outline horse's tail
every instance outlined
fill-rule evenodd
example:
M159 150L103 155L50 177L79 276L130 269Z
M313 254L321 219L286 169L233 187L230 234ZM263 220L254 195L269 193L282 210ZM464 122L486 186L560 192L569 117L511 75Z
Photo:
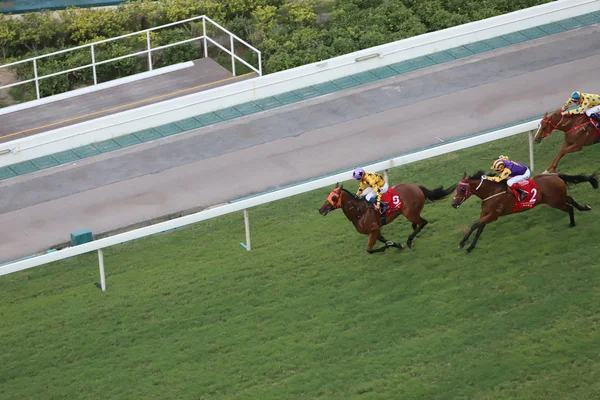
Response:
M422 186L419 187L425 196L428 201L434 201L443 199L456 190L456 184L446 189L443 189L443 186L430 190Z
M599 187L597 176L599 172L596 172L591 175L577 175L557 174L568 186L580 183L589 182L595 190Z

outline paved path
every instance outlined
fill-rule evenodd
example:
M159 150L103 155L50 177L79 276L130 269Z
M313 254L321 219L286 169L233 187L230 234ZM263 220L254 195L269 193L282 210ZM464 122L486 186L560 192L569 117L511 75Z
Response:
M199 92L257 76L256 73L233 77L229 71L221 66L209 57L193 61L194 66L94 92L77 96L59 101L45 104L4 115L0 115L0 143L32 135L108 115L190 94Z
M80 161L75 165L63 166L0 182L0 262L24 256L68 240L70 231L86 228L99 233L183 210L210 206L398 154L457 138L536 116L559 107L573 89L600 93L600 81L596 78L600 57L597 26L591 26L409 73L196 130Z

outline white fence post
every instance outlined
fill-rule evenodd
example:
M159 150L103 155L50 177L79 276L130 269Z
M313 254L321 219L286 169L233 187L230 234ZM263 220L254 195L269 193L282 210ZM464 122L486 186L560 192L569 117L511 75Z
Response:
M528 133L529 149L530 168L533 173L534 169L534 159L533 144L533 140L534 136L533 135L533 131L529 131Z
M244 209L244 221L245 225L246 241L246 247L247 251L251 251L251 242L249 224L249 220L248 213L247 209Z
M204 15L202 19L203 25L203 34L204 52L204 57L207 58L208 56L207 46L207 42L206 35L207 37L206 28L206 19Z
M100 272L101 286L102 291L106 291L106 281L104 267L104 262L103 253L102 249L98 249L99 268Z
M259 76L262 76L262 60L261 53L258 53L258 57L259 71Z
M97 85L97 76L95 60L95 55L94 44L92 44L90 48L91 48L91 57L92 61L93 75L94 85Z
M152 68L152 63L151 48L151 44L150 31L147 31L147 38L148 56L149 69L151 72Z
M37 99L40 99L40 95L39 84L37 68L37 59L34 58L33 61L34 70L34 74L36 89Z
M236 76L235 64L234 49L234 40L233 35L230 34L230 40L231 52L232 68L232 72L233 76Z

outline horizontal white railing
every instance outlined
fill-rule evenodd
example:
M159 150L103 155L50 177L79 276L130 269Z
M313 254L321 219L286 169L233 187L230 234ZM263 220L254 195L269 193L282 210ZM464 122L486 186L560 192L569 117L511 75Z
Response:
M75 47L38 56L4 65L0 65L0 69L7 68L20 64L32 62L33 66L34 78L13 83L8 85L0 86L0 90L28 83L35 82L37 99L40 99L39 81L48 78L88 68L92 68L94 85L98 85L97 78L96 67L105 64L127 58L143 55L147 55L148 59L148 70L152 72L152 52L191 42L203 40L204 46L204 56L208 58L207 47L207 40L215 45L230 55L232 60L232 72L234 76L236 75L235 68L235 60L239 61L260 75L262 75L261 56L261 52L223 27L204 15L195 17L111 38ZM38 61L52 56L76 51L82 49L89 49L91 59L91 63L73 68L59 71L49 74L41 76L38 75ZM203 28L203 35L157 47L152 47L150 32L186 23L202 20ZM142 34L146 34L146 41L147 49L102 61L96 61L96 57L95 50L98 45ZM258 55L258 68L251 65L241 58L236 55L234 49L235 40L243 44ZM218 43L207 35L206 26L207 21L215 27L219 29L225 34L229 35L230 41L230 48L228 49Z
M49 253L10 264L0 267L0 276L32 268L97 250L99 258L102 291L106 289L102 249L155 234L235 212L244 210L246 226L247 249L249 250L249 227L246 209L332 185L338 182L348 180L350 170L311 181L210 209L193 214L91 242ZM529 131L530 161L531 170L533 170L533 136L531 131L537 128L539 121L533 121L492 132L470 137L465 139L397 157L365 166L369 170L379 171L404 165L448 153L519 134ZM457 181L459 181L463 171L457 171Z
M532 27L600 10L600 0L573 0L561 2L554 2L499 16L413 37L323 61L243 81L99 118L47 132L0 144L0 167L124 135L243 103L249 101L267 97L402 61Z

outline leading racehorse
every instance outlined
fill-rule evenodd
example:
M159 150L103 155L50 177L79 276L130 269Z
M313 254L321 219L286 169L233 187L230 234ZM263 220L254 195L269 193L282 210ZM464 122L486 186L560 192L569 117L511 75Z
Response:
M568 115L561 115L561 108L551 114L545 113L544 117L541 121L533 143L538 144L551 133L555 129L565 132L565 139L557 155L549 166L544 172L545 174L551 172L556 174L558 164L560 160L565 154L579 151L585 146L589 146L599 142L600 136L600 132L594 125L586 114Z
M598 181L595 174L590 176L580 175L550 174L538 174L520 184L528 185L529 193L523 202L517 202L516 196L508 188L505 182L499 183L483 179L484 171L479 171L474 175L467 178L465 173L457 188L456 194L451 203L452 207L457 208L473 194L482 199L480 220L472 225L469 231L459 244L459 248L463 248L472 233L477 230L475 237L465 252L469 253L475 246L483 230L487 224L496 221L498 217L524 211L534 207L538 204L546 204L569 214L571 227L575 226L573 206L580 211L591 211L590 205L581 206L571 197L567 195L567 184L576 184L588 181L594 189L598 189Z
M412 223L413 232L408 236L407 245L411 249L415 237L429 222L420 216L426 200L431 201L444 199L455 190L456 185L446 189L440 187L433 190L412 184L399 184L391 188L387 192L396 193L398 198L393 198L386 216L382 216L379 211L375 210L372 204L363 198L357 197L337 184L318 211L323 216L336 209L341 208L348 219L352 222L359 233L368 235L367 253L383 252L390 247L402 248L401 244L386 240L381 234L381 228L385 225L390 223L400 215L404 215L406 219ZM377 240L386 244L382 247L373 249ZM387 173L384 178L387 180Z

